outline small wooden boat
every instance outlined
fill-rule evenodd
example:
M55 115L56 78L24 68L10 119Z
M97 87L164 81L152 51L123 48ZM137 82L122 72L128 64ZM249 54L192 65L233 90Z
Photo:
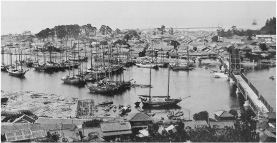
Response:
M119 113L120 115L124 115L129 112L131 112L131 108L126 106L122 107L122 108Z
M275 79L274 76L270 76L269 79L274 80Z
M85 79L84 81L83 77L76 75L74 76L70 76L62 77L61 80L65 82L63 83L72 84L85 84Z
M183 116L184 115L183 111L179 111L177 112L176 112L174 116L177 117Z
M27 71L25 69L25 72L22 68L21 70L15 69L9 69L7 70L9 74L9 75L19 77L24 77L24 76Z
M176 63L175 65L171 66L172 70L175 71L180 71L185 70L185 71L189 70L193 70L194 68L193 64L189 63L190 64L186 63Z
M135 102L136 107L139 107L141 102Z
M174 111L172 111L166 116L169 118L175 117L174 116Z
M106 101L98 104L102 106L103 106L111 104L113 104L113 101Z
M122 106L124 105L119 104L118 108L120 109L125 106Z

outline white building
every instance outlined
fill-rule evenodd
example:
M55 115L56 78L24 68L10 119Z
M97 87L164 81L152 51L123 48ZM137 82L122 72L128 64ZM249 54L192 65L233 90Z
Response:
M276 35L256 35L256 39L259 40L259 39L263 39L267 42L277 41L276 40Z

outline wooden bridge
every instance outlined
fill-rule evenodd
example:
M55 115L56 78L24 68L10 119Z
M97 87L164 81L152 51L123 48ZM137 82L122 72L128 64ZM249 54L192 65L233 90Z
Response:
M274 112L274 108L270 105L269 104L261 94L250 81L244 74L243 72L230 72L231 71L229 67L229 61L224 59L225 58L220 58L221 62L223 65L229 72L229 78L232 78L235 82L238 89L249 103L251 108L257 116L258 115L264 114L270 112Z

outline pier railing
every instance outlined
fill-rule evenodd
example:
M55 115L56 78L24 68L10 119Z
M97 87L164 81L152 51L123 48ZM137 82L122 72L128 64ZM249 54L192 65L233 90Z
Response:
M244 80L249 86L258 97L261 102L265 105L269 112L273 112L274 110L274 109L265 99L259 92L255 87L247 78L244 74L241 74L241 75Z

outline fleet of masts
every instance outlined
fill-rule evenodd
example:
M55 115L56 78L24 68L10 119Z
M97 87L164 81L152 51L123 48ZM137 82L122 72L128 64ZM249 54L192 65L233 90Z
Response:
M50 45L44 46L45 49L40 52L39 49L29 50L29 57L25 56L25 60L22 59L22 51L18 46L18 54L15 49L15 55L17 53L15 65L12 59L13 52L9 51L10 56L10 64L5 64L3 56L4 52L2 49L2 63L1 70L6 71L12 76L23 77L28 70L22 69L24 63L29 68L33 67L37 71L51 72L55 71L66 70L68 71L67 75L61 78L64 84L68 84L85 86L93 93L106 94L122 92L132 87L131 81L134 79L124 80L124 67L128 67L134 64L130 55L127 55L125 61L122 61L119 52L121 49L121 44L104 44L96 46L94 52L90 46L92 52L87 55L87 44L84 43L85 48L84 50L85 56L80 56L80 45L79 41L72 46L72 41L70 41L70 50L69 50L66 43L66 49L59 52L53 52L57 46ZM188 60L187 64L183 66L179 63L177 58L175 64L171 65L163 60L160 62L154 61L153 54L151 60L145 60L142 62L135 64L139 67L150 68L150 74L149 95L140 97L142 103L147 106L159 106L176 104L182 101L182 99L174 99L169 96L169 91L170 69L175 70L189 70L193 69ZM154 96L151 95L151 69L153 68L157 69L159 67L164 67L168 68L168 92L166 96L162 95ZM39 51L42 55L43 59L44 60L40 61ZM118 75L115 80L111 77L116 74ZM90 60L90 68L87 67ZM72 50L76 48L78 50ZM48 56L50 60L47 60ZM153 42L152 47L153 52ZM17 66L20 65L20 68Z

